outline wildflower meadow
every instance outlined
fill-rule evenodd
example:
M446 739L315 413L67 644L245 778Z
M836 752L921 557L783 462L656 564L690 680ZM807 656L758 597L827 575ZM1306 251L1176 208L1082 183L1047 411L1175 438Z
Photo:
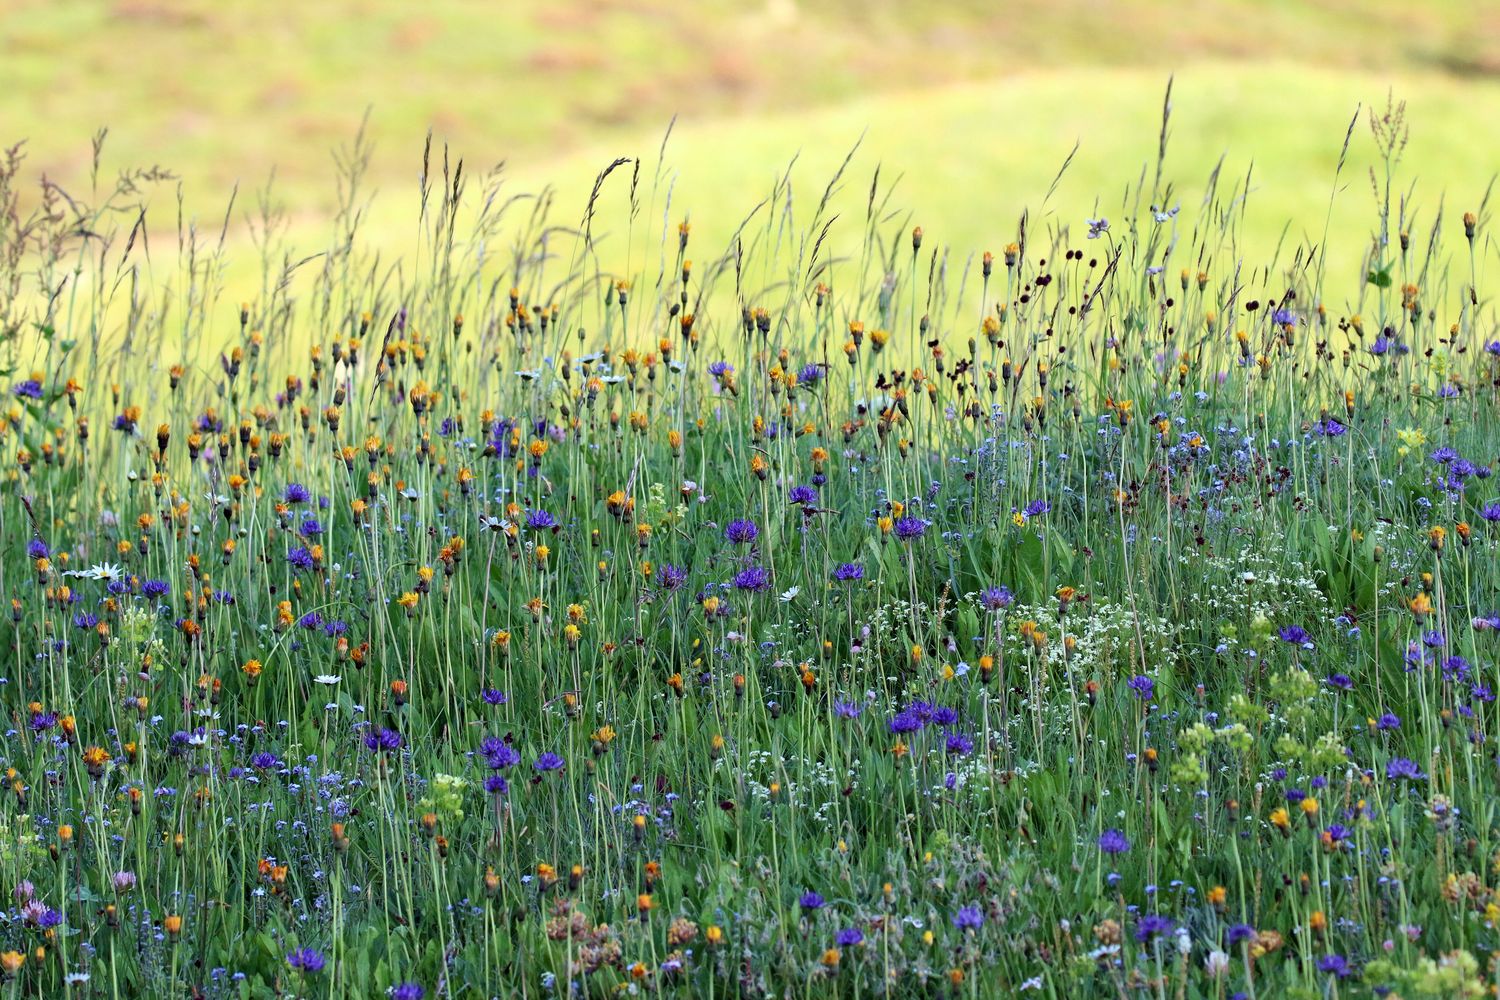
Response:
M1327 145L1341 152L1328 200L1367 206L1363 229L1298 218L1278 243L1243 236L1253 176L1217 170L1185 197L1169 170L1170 96L1144 159L1097 199L1020 216L1005 246L953 246L890 198L891 167L851 155L831 179L710 205L677 205L654 156L604 162L587 201L515 196L429 138L410 203L409 250L397 259L364 244L363 153L341 157L328 245L292 254L266 238L244 295L230 293L218 220L177 218L170 246L137 207L163 171L96 171L91 184L25 186L24 146L0 163L0 365L6 372L0 491L0 596L9 605L0 675L0 997L862 997L1488 997L1500 952L1500 561L1500 324L1483 277L1498 261L1489 194L1403 173L1409 126L1399 102L1365 107ZM732 219L728 241L702 245L694 214Z

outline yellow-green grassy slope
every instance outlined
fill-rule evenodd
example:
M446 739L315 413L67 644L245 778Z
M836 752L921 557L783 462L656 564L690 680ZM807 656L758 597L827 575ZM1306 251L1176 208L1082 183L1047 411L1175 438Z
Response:
M1284 231L1290 241L1320 241L1342 138L1357 105L1383 104L1389 87L1407 104L1412 129L1402 171L1417 182L1417 229L1430 225L1441 197L1452 215L1476 206L1500 158L1486 123L1500 119L1496 20L1475 5L1212 3L1163 11L1144 3L954 4L935 14L892 3L654 5L566 2L547 6L446 0L413 8L346 0L273 10L260 4L141 0L56 6L24 0L0 26L0 89L12 95L3 124L9 137L29 137L29 166L67 184L86 185L91 132L109 124L105 171L160 163L182 176L186 211L216 235L231 186L241 184L223 292L230 303L257 294L261 274L245 217L274 167L286 242L307 253L329 244L336 183L331 148L350 140L369 106L374 199L364 236L388 256L414 253L420 139L429 127L477 174L504 159L510 192L555 188L555 222L577 222L597 171L614 156L641 156L646 194L627 241L626 171L610 179L595 223L605 267L622 270L654 266L664 220L693 219L693 257L713 255L794 158L791 194L805 219L848 150L863 136L838 203L830 253L857 247L872 171L899 182L890 202L961 259L1008 242L1024 209L1034 229L1118 213L1123 192L1155 156L1165 78L1177 72L1167 169L1186 217L1197 211L1210 170L1225 155L1221 192L1251 177L1240 247L1268 259ZM1367 171L1376 154L1361 121L1331 221L1332 271L1351 285L1374 215ZM152 192L153 280L171 277L177 191L168 183ZM679 114L664 165L673 205L648 201L662 133ZM1079 151L1049 200L1046 192L1076 141Z

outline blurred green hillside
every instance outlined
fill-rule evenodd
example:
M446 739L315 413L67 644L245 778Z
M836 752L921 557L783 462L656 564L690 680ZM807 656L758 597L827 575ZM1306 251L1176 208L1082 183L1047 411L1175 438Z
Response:
M1430 225L1441 198L1450 214L1476 207L1500 161L1492 123L1500 119L1500 8L1463 2L1216 2L1161 6L1137 0L920 4L885 1L668 4L570 0L544 4L442 0L417 5L340 0L294 5L196 0L12 0L0 25L0 91L8 95L1 139L28 139L25 175L88 188L91 134L108 125L103 173L158 164L180 177L185 216L217 235L232 187L241 189L230 227L229 300L252 296L260 285L252 241L259 190L286 213L279 234L306 253L328 244L338 195L332 149L348 145L369 110L370 185L377 190L365 234L386 255L410 255L415 242L420 151L427 130L476 176L503 162L506 193L553 188L554 222L577 224L596 173L616 156L640 157L643 185L657 178L660 142L675 114L656 199L629 219L627 169L606 186L596 223L607 268L639 267L669 224L692 218L694 254L713 255L795 159L787 196L810 209L855 142L830 248L845 251L859 241L865 199L877 166L905 225L918 224L958 258L1009 242L1024 209L1035 226L1080 226L1085 215L1110 214L1156 152L1163 86L1176 73L1168 170L1186 217L1196 209L1215 164L1225 158L1221 191L1250 180L1242 235L1269 258L1279 239L1319 241L1341 143L1356 107L1405 99L1412 129L1402 168L1417 184L1418 226ZM1358 267L1374 207L1367 170L1376 157L1365 122L1357 126L1332 226L1335 267ZM178 231L177 182L149 185L157 267ZM1079 150L1049 200L1047 191L1076 142Z

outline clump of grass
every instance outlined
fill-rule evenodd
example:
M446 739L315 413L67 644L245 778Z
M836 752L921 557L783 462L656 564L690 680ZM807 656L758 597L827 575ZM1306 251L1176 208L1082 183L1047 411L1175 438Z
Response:
M1486 200L1411 239L1412 202L1398 192L1396 112L1373 119L1385 161L1362 284L1328 289L1323 246L1241 247L1236 233L1249 178L1181 208L1165 168L1169 98L1157 158L1109 219L1098 208L1046 229L1027 217L997 254L957 255L889 208L879 170L867 192L859 260L829 255L833 199L859 161L852 154L807 216L784 184L703 257L659 167L615 160L564 226L549 196L517 196L427 143L411 256L384 261L362 248L364 140L343 155L334 239L311 257L283 245L272 198L261 198L261 288L226 306L224 243L183 222L171 277L136 201L165 171L134 173L83 198L49 183L35 215L21 211L18 153L0 177L10 465L0 506L0 587L11 601L0 885L10 892L0 962L11 995L425 996L675 993L686 995L1320 995L1363 990L1478 996L1500 913L1494 809L1495 453L1500 337L1477 282L1492 255ZM606 272L597 247L624 231L633 270ZM622 219L604 210L614 184L628 197Z

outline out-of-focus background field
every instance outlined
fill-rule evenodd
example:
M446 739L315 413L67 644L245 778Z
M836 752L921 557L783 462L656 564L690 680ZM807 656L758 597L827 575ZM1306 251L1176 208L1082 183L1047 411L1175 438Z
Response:
M1407 104L1412 137L1402 165L1418 186L1414 232L1430 225L1442 198L1451 213L1475 206L1500 163L1500 6L1460 1L1423 4L1368 0L1151 5L1138 0L919 4L883 0L674 4L568 0L540 4L443 0L415 5L339 0L284 4L186 0L10 0L0 21L0 141L27 139L26 175L87 189L91 134L105 125L104 183L122 168L161 165L178 176L186 216L217 236L236 183L230 248L251 247L262 191L286 214L277 232L297 251L313 252L330 241L337 190L333 150L349 144L369 110L371 204L364 236L386 254L409 255L414 243L420 150L428 128L475 176L504 161L507 192L555 189L553 221L577 223L596 173L615 156L641 157L643 177L655 177L662 137L676 114L662 177L672 199L638 215L628 240L627 170L606 186L596 225L606 265L624 271L659 243L663 224L691 217L695 252L714 253L792 161L790 196L810 206L861 135L839 210L861 214L874 169L899 182L890 201L959 258L1008 243L1024 208L1037 225L1071 225L1118 208L1124 185L1154 158L1165 80L1176 73L1168 170L1186 212L1202 198L1207 177L1222 155L1226 177L1251 183L1240 243L1271 253L1279 239L1319 241L1344 133L1357 106L1384 105L1389 88ZM1377 158L1364 121L1357 126L1332 219L1332 266L1358 268L1374 214L1368 168ZM153 268L168 268L178 226L177 182L150 186ZM225 298L235 303L260 287L254 250L227 255ZM847 250L861 238L860 221L835 226L831 247ZM1076 141L1080 148L1049 200L1046 193Z

